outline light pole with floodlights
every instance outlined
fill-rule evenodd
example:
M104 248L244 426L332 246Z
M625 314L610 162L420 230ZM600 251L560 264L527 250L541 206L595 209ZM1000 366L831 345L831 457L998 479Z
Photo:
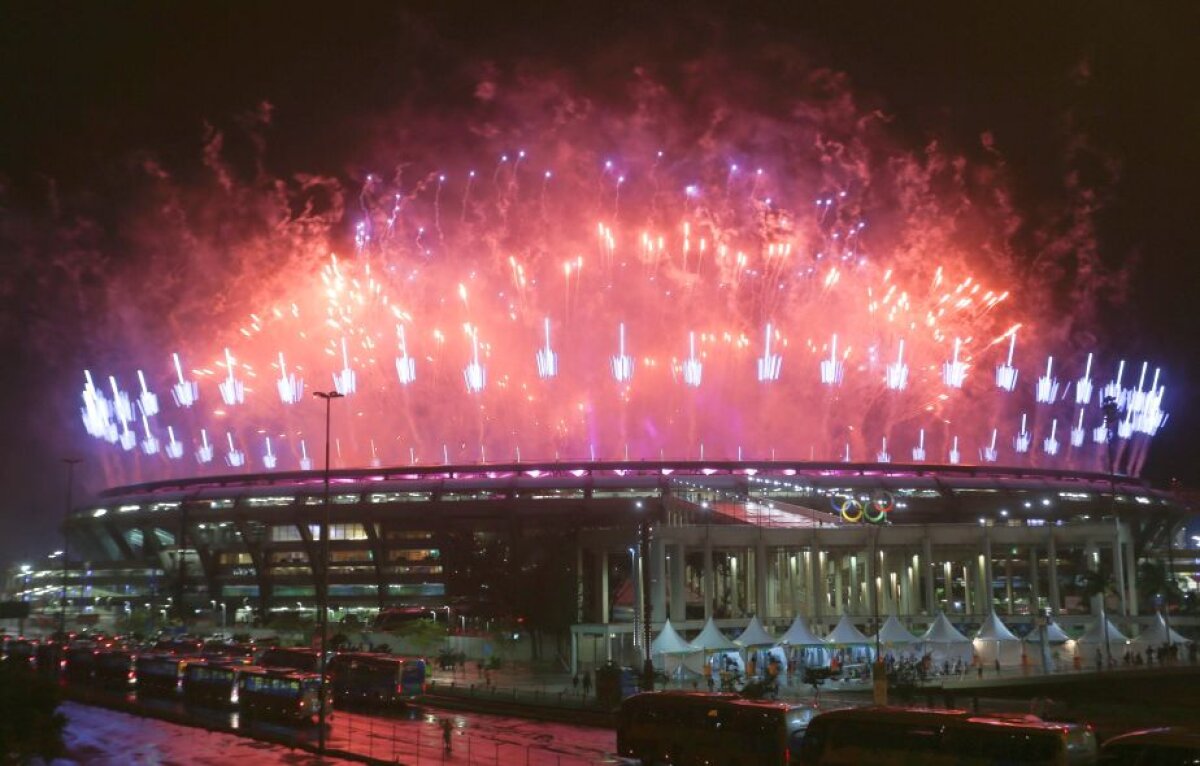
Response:
M66 632L65 627L69 565L68 560L69 546L68 525L70 518L72 502L73 479L74 467L82 461L77 458L63 458L62 462L67 466L67 478L66 505L63 523L62 575L59 622L60 641L65 641Z
M324 754L326 745L326 723L328 700L328 661L327 652L328 630L328 569L330 548L329 543L330 511L330 445L331 401L337 398L344 398L336 389L327 392L315 391L313 395L324 400L326 405L325 439L324 504L322 522L320 528L321 549L319 566L318 599L320 642L320 684L318 722L318 752Z

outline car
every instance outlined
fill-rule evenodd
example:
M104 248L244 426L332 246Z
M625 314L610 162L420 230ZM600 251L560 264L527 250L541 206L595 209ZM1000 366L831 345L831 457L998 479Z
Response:
M1200 766L1200 730L1177 727L1164 727L1134 731L1114 737L1105 742L1101 749L1099 763L1114 766Z

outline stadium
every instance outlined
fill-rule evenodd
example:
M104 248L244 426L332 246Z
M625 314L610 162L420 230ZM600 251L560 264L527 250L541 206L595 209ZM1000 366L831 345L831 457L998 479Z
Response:
M630 126L615 114L561 127L523 146L430 164L416 183L365 176L351 257L332 256L341 219L292 217L203 275L206 283L153 297L168 321L124 322L129 338L81 375L80 433L108 488L69 515L66 567L75 612L99 606L178 620L219 613L221 624L312 618L328 573L328 602L336 618L428 614L450 624L572 634L574 652L596 659L635 650L646 621L693 630L710 618L729 629L752 616L779 628L801 614L821 632L845 615L868 627L887 614L919 627L943 612L968 625L996 612L1019 624L1048 613L1091 618L1105 598L1088 590L1089 571L1111 581L1111 612L1131 620L1148 610L1137 567L1170 556L1184 504L1137 479L1169 405L1163 369L1097 348L1088 306L1062 303L1077 287L1048 277L1019 281L1003 207L962 184L935 171L951 164L875 146L853 115L815 110L797 122L763 114L741 115L738 124L790 137L785 146L699 143ZM58 580L53 568L29 567L19 586L52 614ZM177 263L148 260L137 284L175 283ZM608 119L627 142L618 156L590 150ZM858 138L835 149L817 139L832 132ZM201 253L210 233L198 230L190 240Z

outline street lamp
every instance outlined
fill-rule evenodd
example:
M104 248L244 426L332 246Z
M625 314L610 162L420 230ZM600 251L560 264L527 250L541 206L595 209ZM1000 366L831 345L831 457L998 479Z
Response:
M320 527L321 549L319 566L320 576L318 587L319 627L320 635L320 680L318 734L318 752L324 754L326 745L326 732L328 669L327 654L328 626L328 583L330 508L330 424L332 400L344 397L336 389L327 392L315 391L313 395L325 401L326 407L325 438L324 497L324 506L322 522Z
M75 465L82 461L77 458L63 458L62 462L67 466L67 477L66 504L63 525L62 574L59 623L60 640L66 641L65 621L66 617L69 543L68 525L72 508L73 475Z
M1119 518L1117 518L1115 478L1115 444L1120 414L1118 400L1112 396L1105 396L1102 401L1101 408L1103 416L1103 423L1106 430L1106 440L1110 485L1110 509L1119 528ZM1107 588L1102 588L1099 597L1101 626L1104 633L1104 641L1107 664L1111 668L1113 663L1105 601ZM1114 544L1120 546L1119 535ZM1098 562L1094 562L1098 571L1099 567Z

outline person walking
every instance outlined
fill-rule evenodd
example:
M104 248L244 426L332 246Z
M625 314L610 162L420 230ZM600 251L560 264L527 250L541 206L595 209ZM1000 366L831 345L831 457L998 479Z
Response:
M453 725L448 717L443 717L440 722L443 737L444 749L445 753L448 754L452 753L452 735Z
M583 697L586 698L590 693L592 682L590 671L585 671L582 680Z
M572 680L573 692L577 693L579 688L580 680L578 673L574 673Z

